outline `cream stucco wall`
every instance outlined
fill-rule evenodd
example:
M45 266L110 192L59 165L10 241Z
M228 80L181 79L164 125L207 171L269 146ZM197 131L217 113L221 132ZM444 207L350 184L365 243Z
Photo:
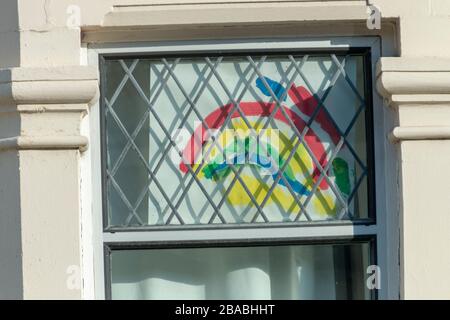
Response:
M88 146L88 139L80 134L80 123L97 93L97 71L92 67L81 66L82 47L89 43L189 39L285 36L381 35L384 58L379 62L378 87L392 115L392 153L398 152L399 166L392 174L399 176L398 193L387 198L399 203L387 215L400 216L401 298L450 298L450 276L444 272L450 268L450 251L445 247L450 238L449 168L450 138L450 3L446 0L368 0L380 8L383 17L380 31L366 28L367 1L277 1L263 0L241 1L195 0L9 0L0 2L0 132L0 298L79 298L88 296L82 286L78 289L68 288L66 271L69 265L82 266L82 255L80 190L81 186L80 155ZM76 19L75 12L80 12L79 26Z

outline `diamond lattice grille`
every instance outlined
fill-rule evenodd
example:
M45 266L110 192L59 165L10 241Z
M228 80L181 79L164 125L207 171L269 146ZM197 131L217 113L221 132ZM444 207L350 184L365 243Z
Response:
M108 226L121 227L162 225L229 224L338 220L366 218L368 214L368 175L366 141L367 112L364 64L363 55L277 55L263 56L213 56L145 58L124 60L108 59L103 62L102 98L105 141L105 187Z

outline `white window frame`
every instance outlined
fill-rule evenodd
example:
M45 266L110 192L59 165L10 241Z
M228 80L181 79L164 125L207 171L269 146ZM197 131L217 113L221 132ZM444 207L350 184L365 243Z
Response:
M313 240L325 240L372 236L376 236L376 244L375 251L377 263L381 271L381 284L376 298L383 299L398 299L400 292L399 271L397 203L392 194L398 194L396 178L393 174L397 161L395 150L387 139L388 131L393 120L375 89L375 63L381 55L381 39L377 37L331 37L326 38L314 38L252 39L209 41L179 41L146 43L94 44L86 46L82 53L82 63L99 67L99 54L142 54L160 52L182 52L221 50L270 49L332 49L356 47L367 47L371 49L372 59L372 72L374 137L376 225L355 224L348 222L316 223L300 226L283 227L283 233L279 234L277 227L253 228L255 227L221 228L201 230L174 230L168 231L160 230L132 232L103 232L101 169L100 107L98 99L91 107L89 115L83 120L82 131L90 138L90 148L82 157L81 165L82 191L82 227L83 297L88 298L105 299L105 243L128 243L144 242L149 244L162 243L182 243L188 241L199 241L206 243L213 241L235 242L240 240L251 241L288 241L295 240L301 243Z

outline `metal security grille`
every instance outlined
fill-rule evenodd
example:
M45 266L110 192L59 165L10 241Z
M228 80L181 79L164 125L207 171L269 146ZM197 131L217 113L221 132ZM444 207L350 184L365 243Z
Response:
M104 144L103 148L104 170L103 174L107 227L130 227L160 225L278 223L331 220L353 220L373 217L371 158L371 112L370 89L367 84L367 52L335 52L306 54L290 53L215 54L176 56L170 55L120 59L114 57L102 58L102 111ZM279 149L282 161L271 161L272 174L266 175L255 169L255 163L239 163L234 159L227 162L224 169L217 163L208 162L212 154L220 153L227 159L226 148L218 138L227 130L238 125L247 129L256 137L265 129L280 129L291 143ZM206 142L200 140L203 158L197 163L177 164L173 155L183 157L184 148L180 141L180 128L194 135L196 129L193 120L204 130L215 129L215 136ZM301 174L292 170L294 160L301 167L306 161L312 169ZM211 126L211 115L214 106L218 106L220 125ZM311 71L316 64L326 70L319 76ZM353 108L340 107L339 100L352 102ZM321 83L320 92L310 77ZM331 103L342 109L332 113ZM248 160L249 152L244 146L243 156ZM319 151L315 140L320 140L323 151ZM261 144L262 151L270 155L266 145ZM194 205L189 203L195 195ZM336 115L345 120L337 121ZM353 66L347 69L350 60ZM312 95L305 98L305 92Z

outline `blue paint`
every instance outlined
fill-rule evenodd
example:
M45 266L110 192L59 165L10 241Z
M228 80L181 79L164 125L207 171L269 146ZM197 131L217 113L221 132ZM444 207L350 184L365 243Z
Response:
M282 101L285 101L287 97L286 98L285 92L286 90L280 83L273 80L267 77L264 77L265 80L270 88L273 92L275 96L279 99L284 95ZM261 78L256 79L256 87L261 90L262 93L266 96L271 97L271 95L268 89Z
M301 195L309 195L310 193L306 186L297 181L293 180L290 179L283 174L283 175L286 179L286 180L290 185L293 190L297 193ZM280 179L278 183L281 185L286 186L285 181L282 179ZM272 177L275 179L276 177L276 175Z

